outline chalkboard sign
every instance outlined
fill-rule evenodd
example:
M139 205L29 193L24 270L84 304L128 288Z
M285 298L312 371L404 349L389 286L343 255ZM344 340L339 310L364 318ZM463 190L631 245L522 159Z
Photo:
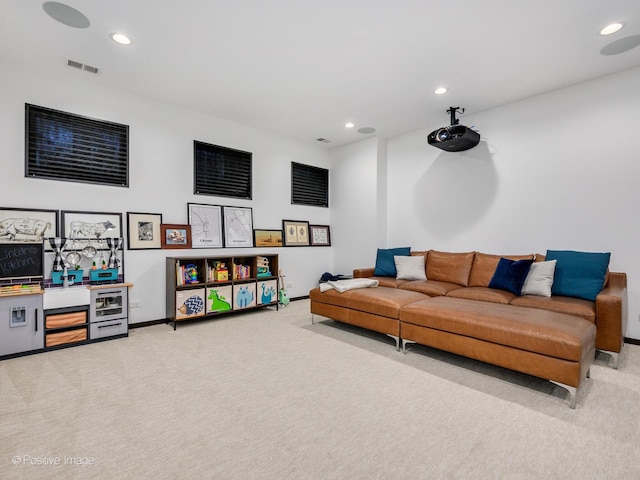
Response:
M20 277L43 277L43 243L0 243L0 279L6 279Z

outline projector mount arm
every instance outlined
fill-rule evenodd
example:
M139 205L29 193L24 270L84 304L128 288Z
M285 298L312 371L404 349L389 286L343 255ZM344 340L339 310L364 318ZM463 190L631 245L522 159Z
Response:
M460 109L460 107L450 107L446 112L450 114L451 120L451 125L457 125L459 124L459 120L455 117L457 112L458 113L464 113L465 109L464 108Z

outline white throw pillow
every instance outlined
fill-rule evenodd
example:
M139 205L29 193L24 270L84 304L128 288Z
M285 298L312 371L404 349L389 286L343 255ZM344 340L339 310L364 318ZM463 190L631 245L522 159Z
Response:
M397 272L396 278L400 280L426 280L425 263L425 259L424 255L417 255L413 256L394 256L394 260Z
M549 260L551 261L537 262L532 263L528 274L525 280L521 293L521 295L533 295L551 297L551 289L553 284L556 264L558 260Z

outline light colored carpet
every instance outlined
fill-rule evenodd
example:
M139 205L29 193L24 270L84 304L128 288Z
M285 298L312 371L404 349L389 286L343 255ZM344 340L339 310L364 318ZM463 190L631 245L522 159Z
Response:
M165 324L131 330L130 337L0 362L0 478L5 479L311 479L640 479L640 421L638 415L640 388L640 346L625 346L618 371L606 366L607 358L600 355L584 388L579 392L576 410L569 409L564 391L547 382L416 345L407 355L395 351L390 338L327 320L311 325L308 301L302 300L278 311L266 309L209 321L179 324L176 332ZM71 458L91 465L63 465ZM33 465L58 460L62 465Z

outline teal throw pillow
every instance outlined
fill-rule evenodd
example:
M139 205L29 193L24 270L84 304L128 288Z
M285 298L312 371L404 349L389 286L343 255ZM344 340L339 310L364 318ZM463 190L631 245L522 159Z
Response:
M610 252L603 253L555 250L547 250L545 260L557 260L552 291L552 295L557 295L578 298L595 301L596 297L603 287L610 259Z
M519 296L532 263L533 259L521 260L513 260L505 258L500 259L493 276L488 286L491 288L505 290Z
M410 256L410 247L397 247L399 248L385 249L378 249L377 252L376 262L374 272L374 276L393 277L395 278L397 274L394 258L394 256Z

